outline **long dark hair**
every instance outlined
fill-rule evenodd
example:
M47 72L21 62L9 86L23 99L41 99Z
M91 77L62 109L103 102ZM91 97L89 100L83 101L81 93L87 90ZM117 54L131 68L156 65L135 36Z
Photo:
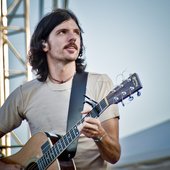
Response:
M56 9L49 13L41 19L36 28L32 36L30 45L30 49L28 55L28 59L33 71L36 72L37 78L38 80L42 82L46 81L49 71L48 67L46 54L43 50L43 41L45 41L47 40L50 33L56 26L60 24L64 21L71 19L73 19L76 23L80 30L80 51L77 59L76 60L76 71L78 72L82 72L85 70L86 66L85 62L85 58L83 58L83 54L84 48L82 35L83 31L76 16L75 15L72 11L64 9Z

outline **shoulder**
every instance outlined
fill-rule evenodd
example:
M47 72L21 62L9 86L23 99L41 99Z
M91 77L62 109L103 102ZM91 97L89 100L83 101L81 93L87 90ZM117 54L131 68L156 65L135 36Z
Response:
M28 96L29 98L29 94L36 92L38 88L39 89L41 85L42 87L42 82L37 81L39 80L33 79L35 80L32 80L23 84L18 87L13 91L12 91L10 95L8 96L7 101L11 99L14 100L18 100L16 101L20 100L24 100L23 99L24 96Z
M44 83L37 80L38 79L34 79L30 81L29 81L25 83L24 83L18 87L12 92L10 96L12 97L13 95L14 97L19 99L19 98L23 99L24 96L27 97L25 96L29 97L31 93L32 94L36 93L37 90L41 88L41 85L42 87Z
M93 73L89 73L88 76L88 83L89 85L98 86L108 86L112 88L113 87L113 83L111 79L107 74Z
M20 85L19 89L20 88L22 92L30 91L34 91L38 89L42 86L43 86L44 83L37 80L38 79L34 79L32 80L27 82L21 85Z
M21 85L22 88L26 88L27 89L28 88L41 86L41 85L44 83L37 80L38 79L34 79L32 80L27 82Z
M112 82L111 78L106 74L95 73L89 72L88 75L89 80L93 81L102 82L100 81L105 82Z
M93 99L98 102L106 96L113 88L113 83L111 79L107 74L93 73L89 73L88 76L87 88L86 89L87 95Z
M105 80L110 79L108 75L103 73L101 74L102 73L89 72L88 71L88 76L91 76L89 77L100 79L98 78L103 79L107 79Z

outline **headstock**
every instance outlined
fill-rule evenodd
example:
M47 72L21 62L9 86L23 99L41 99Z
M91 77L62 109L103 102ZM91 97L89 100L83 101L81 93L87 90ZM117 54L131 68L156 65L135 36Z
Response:
M116 104L120 102L124 102L122 101L127 98L128 96L130 100L133 99L132 93L133 95L136 91L138 96L140 95L139 89L140 90L142 87L142 85L138 76L135 72L134 74L131 75L119 85L112 90L108 95L106 98L107 98L108 102L111 106L111 104Z

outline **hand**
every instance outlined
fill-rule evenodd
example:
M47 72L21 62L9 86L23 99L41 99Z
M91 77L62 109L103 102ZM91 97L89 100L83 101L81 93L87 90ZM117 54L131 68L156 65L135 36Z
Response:
M101 121L100 123L99 119L92 118L90 117L86 117L84 120L82 127L81 132L82 133L87 137L97 139L102 139L103 135L104 137L106 133L104 129L101 125Z
M101 124L100 120L95 118L87 117L85 117L84 121L80 129L81 133L82 133L87 137L92 138L96 139L94 138L102 139L102 136L103 138L106 134L106 133L104 129ZM85 108L87 109L81 112L83 114L88 114L91 110L91 108Z

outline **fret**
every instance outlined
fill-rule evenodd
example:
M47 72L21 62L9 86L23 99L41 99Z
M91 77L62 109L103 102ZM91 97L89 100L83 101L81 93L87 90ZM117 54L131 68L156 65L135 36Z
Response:
M100 114L101 110L99 103L98 105L96 105L94 109L95 109L98 114L99 117L99 112Z
M61 146L60 140L58 140L57 145L57 147L59 151L60 154L62 150L62 144Z
M76 135L79 136L80 134L80 132L77 125L76 128Z
M46 167L48 164L49 166L50 160L49 156L47 151L45 154L45 159L47 163Z
M99 115L101 113L102 109L101 103L102 102L98 103L97 108L98 106Z
M70 132L69 131L66 135L69 142L70 144L72 140Z
M82 118L82 119L78 121L77 126L82 124L84 121L84 119L87 115L86 116Z
M65 141L65 143L67 147L69 143L67 138L65 134L63 137L64 143Z
M50 151L49 149L47 153L49 162L47 163L49 163L53 160L51 152L50 153L51 149Z
M74 129L75 136L78 137L80 133L76 125L72 128Z
M43 167L45 168L46 166L44 158L44 154L42 158L41 157Z
M56 158L56 155L53 148L49 148L51 149L49 150L51 158L54 159Z
M41 149L44 155L50 148L50 144L49 141L46 141L41 147Z
M44 169L47 165L44 155L42 158L42 163L44 167Z
M106 99L104 99L99 103L103 111L103 109L104 109L109 105L105 102L107 102Z
M98 117L98 114L94 108L90 113L91 117L94 118Z
M44 155L46 163L47 165L48 163L48 158L49 160L48 155L46 152Z
M108 105L107 104L104 98L103 100L94 107L91 111L87 117L91 117L94 118L99 117L103 110L104 111L106 109Z
M90 114L89 112L90 117L94 118L99 117L100 109L101 108L97 105L91 110Z
M57 148L57 143L55 143L52 148L54 149L54 154L55 152L56 158L59 154L58 147Z
M62 146L63 150L66 146L62 137L61 139L60 139L61 142L60 142Z
M75 139L75 136L73 128L72 130L71 128L70 132L72 139Z
M95 107L97 112L98 112L98 117L102 114L105 109L109 106L106 102L108 102L104 99Z
M42 159L40 158L37 162L37 164L39 169L44 169L43 162L42 164Z

